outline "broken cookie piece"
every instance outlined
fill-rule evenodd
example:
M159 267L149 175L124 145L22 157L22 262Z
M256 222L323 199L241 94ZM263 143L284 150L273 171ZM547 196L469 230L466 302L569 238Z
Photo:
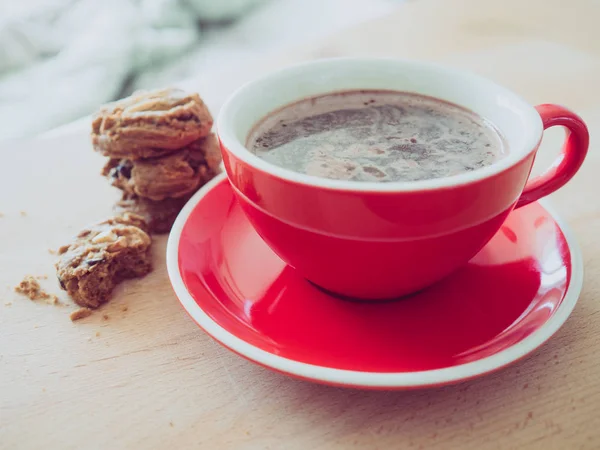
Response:
M213 124L213 119L207 107L196 93L190 94L178 89L165 89L153 91L140 91L127 98L107 105L98 112L92 121L92 142L94 149L111 158L131 160L164 156L189 144L209 134Z
M103 174L109 178L113 186L117 187L126 193L156 201L160 201L169 198L178 198L195 191L218 173L221 157L218 142L213 133L206 137L196 141L183 148L164 157L134 160L120 159L110 159L103 170Z
M59 251L60 258L56 265L58 279L62 289L66 290L76 303L86 308L96 308L108 300L115 285L128 278L142 277L152 270L150 253L151 239L145 230L147 225L142 217L131 214L125 214L107 220L82 231L71 244L61 247Z

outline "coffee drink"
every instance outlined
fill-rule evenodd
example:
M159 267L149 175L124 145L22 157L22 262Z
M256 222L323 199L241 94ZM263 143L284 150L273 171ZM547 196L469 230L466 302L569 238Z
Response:
M301 173L321 177L340 180L383 182L413 181L446 177L475 170L491 164L505 156L508 150L504 139L497 129L485 119L460 106L435 98L407 92L375 90L357 90L329 94L302 100L279 109L260 121L250 132L247 141L247 148L259 157L275 165Z

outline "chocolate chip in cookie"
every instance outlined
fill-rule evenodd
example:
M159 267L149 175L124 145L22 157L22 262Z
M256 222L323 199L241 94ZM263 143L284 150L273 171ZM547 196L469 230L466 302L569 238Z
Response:
M115 285L126 279L144 276L152 270L150 253L151 239L147 232L147 225L142 217L127 213L107 220L83 230L70 245L61 247L59 260L56 264L57 276L62 289L66 290L76 303L86 308L96 308L108 301Z

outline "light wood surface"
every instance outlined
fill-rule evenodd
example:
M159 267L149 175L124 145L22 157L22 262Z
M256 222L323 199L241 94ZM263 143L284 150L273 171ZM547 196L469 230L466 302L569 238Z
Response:
M46 250L63 244L80 228L107 215L118 194L98 175L103 159L91 151L86 132L52 139L10 144L1 147L0 182L0 383L0 448L7 449L121 449L171 448L234 449L590 449L600 449L600 155L594 137L600 130L600 3L593 0L564 1L560 0L419 0L407 2L393 15L349 30L318 43L248 69L248 77L294 61L316 57L359 54L395 56L435 60L475 71L514 89L532 103L555 102L574 108L589 124L592 138L589 156L578 176L552 198L573 229L583 251L586 272L583 293L573 314L558 334L530 357L494 375L443 389L392 393L343 390L296 381L255 366L221 348L191 322L171 291L164 264L166 237L156 238L153 250L156 269L149 277L121 284L113 302L88 319L72 324L67 316L72 306L60 307L31 302L11 291L25 274L48 275L42 286L66 300L54 279L53 256ZM563 134L553 129L544 140L536 170L553 159Z

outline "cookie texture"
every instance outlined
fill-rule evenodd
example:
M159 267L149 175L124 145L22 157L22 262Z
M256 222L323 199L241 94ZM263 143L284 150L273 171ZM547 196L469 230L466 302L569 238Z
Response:
M180 149L209 134L213 124L213 119L208 109L198 94L185 92L178 89L165 89L152 91L140 91L125 99L106 105L93 117L91 138L94 149L111 158L135 160L141 158L151 158L163 156Z
M147 232L147 225L142 217L127 213L107 220L83 230L77 236L73 242L59 249L60 258L56 265L57 275L60 285L80 306L93 309L108 301L115 285L126 279L144 276L152 270L150 249L151 239Z
M114 210L116 214L132 213L143 218L147 224L150 233L161 234L169 232L179 212L187 202L192 194L177 198L170 198L160 201L156 201L134 195L124 193L120 201L116 203Z
M111 158L105 166L102 173L111 180L111 184L131 196L136 196L159 202L168 198L179 198L195 191L212 178L218 172L221 159L218 142L213 133L208 136L197 140L183 148L163 157L133 160Z

